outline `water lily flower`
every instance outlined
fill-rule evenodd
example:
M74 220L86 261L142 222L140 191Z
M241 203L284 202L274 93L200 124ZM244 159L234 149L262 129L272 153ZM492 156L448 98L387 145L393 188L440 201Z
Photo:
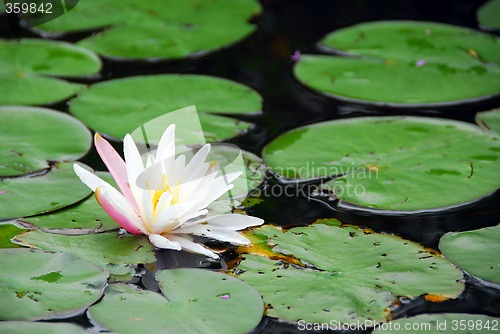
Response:
M232 183L243 172L234 172L219 176L219 165L205 161L210 151L210 144L205 144L186 165L186 156L182 154L176 156L175 141L175 125L170 125L162 136L155 154L149 153L145 164L131 136L127 134L124 139L124 160L105 139L96 133L95 138L96 149L115 181L120 191L79 165L74 163L74 171L85 184L95 192L96 199L105 211L124 229L132 234L146 234L153 245L159 248L178 250L182 249L214 258L218 258L217 254L200 244L193 241L193 236L202 236L237 245L246 245L251 242L237 231L250 227L264 224L262 219L242 214L220 213L220 205L216 205L219 198L233 188Z

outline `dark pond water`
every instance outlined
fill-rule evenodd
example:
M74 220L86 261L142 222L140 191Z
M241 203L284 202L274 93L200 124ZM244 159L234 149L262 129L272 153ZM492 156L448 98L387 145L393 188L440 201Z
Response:
M433 1L363 0L338 1L332 0L262 0L263 14L253 20L258 27L257 31L242 41L230 47L197 59L153 63L105 61L101 77L80 81L88 83L140 74L185 73L204 74L231 79L252 87L264 97L263 114L256 116L241 116L241 119L255 122L257 126L244 136L233 141L243 149L259 154L266 143L287 130L303 125L326 120L373 115L417 115L455 119L473 123L476 112L500 107L500 96L479 102L433 108L410 108L382 107L341 101L320 95L300 85L293 77L291 55L296 50L306 53L322 53L315 43L323 36L336 29L362 22L380 20L405 19L440 22L479 29L475 16L477 8L486 1L448 0ZM368 227L377 232L393 233L436 249L439 238L448 231L462 231L495 225L500 222L500 191L473 204L440 212L408 215L385 215L375 212L359 212L338 207L338 203L319 198L310 200L305 194L296 197L276 196L263 196L264 201L250 209L250 214L263 218L268 222L288 227L308 224L320 218L336 218L345 223ZM394 318L434 312L464 312L500 316L500 289L482 283L471 277L467 277L465 292L460 298L435 304L420 297L411 301L401 300L401 307L394 311ZM189 266L219 268L224 265L205 262L198 256L165 251L158 254L157 268ZM0 38L39 37L20 27L16 17L0 17ZM265 317L254 333L305 333L295 326L281 323ZM96 152L90 152L83 160L96 169L105 170ZM85 316L68 319L87 327L92 325ZM89 34L78 33L65 36L65 41L76 41ZM148 289L157 289L145 274L142 284ZM271 176L266 182L270 185L287 186ZM51 107L67 112L66 102ZM232 255L228 253L226 260L232 259Z

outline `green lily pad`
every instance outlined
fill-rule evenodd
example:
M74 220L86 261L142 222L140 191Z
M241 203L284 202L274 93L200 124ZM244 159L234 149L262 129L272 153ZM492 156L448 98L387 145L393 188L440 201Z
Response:
M500 133L500 108L499 108L489 111L481 112L476 115L476 122L481 126L484 128Z
M500 20L498 19L500 16L500 0L491 0L480 7L477 13L477 19L479 23L483 28L496 30L500 29Z
M380 21L361 24L338 30L326 36L321 42L326 47L338 49L347 53L342 57L319 55L303 55L295 68L295 74L300 81L309 87L342 99L375 103L402 105L446 104L486 98L500 93L500 38L476 31L460 27L427 22L393 21Z
M188 106L196 105L200 119L207 141L216 141L233 137L237 135L250 127L249 123L213 114L244 114L260 112L262 100L256 92L245 86L228 80L198 75L156 75L154 76L141 76L107 81L90 86L88 90L83 91L70 103L70 112L95 131L117 138L123 138L126 133L130 133L145 123L155 118ZM186 142L183 144L203 144L199 142Z
M67 43L34 39L24 39L17 41L0 39L0 92L0 105L22 105L45 104L63 100L75 94L83 86L58 79L50 76L69 77L85 76L97 73L100 69L101 65L99 58L89 50Z
M156 275L163 295L154 292L142 290L123 284L111 284L107 289L103 300L90 308L89 315L93 321L110 330L125 334L130 333L148 332L153 333L210 333L225 334L247 333L259 323L263 313L263 302L258 292L243 282L229 275L200 269L173 269L160 271Z
M100 298L106 284L108 273L88 262L63 253L49 253L27 249L0 249L0 265L3 269L0 274L0 320L33 320L59 318L78 314Z
M408 318L400 318L377 328L372 332L375 334L391 334L400 331L406 334L421 334L428 333L451 334L475 334L480 333L485 334L498 332L500 318L477 314L447 313L440 314L423 314Z
M2 121L0 125L0 176L14 176L32 172L49 167L48 161L59 161L76 160L85 154L89 149L92 143L90 132L81 122L66 114L45 108L23 107L0 107L0 117Z
M416 117L363 117L314 124L293 130L277 138L264 148L263 159L267 166L280 175L290 178L313 178L340 175L324 186L340 200L363 207L399 211L427 210L454 206L477 200L496 191L500 184L498 173L500 166L500 135L483 131L479 127L462 122L432 118Z
M444 235L440 240L439 247L445 257L462 269L475 276L500 285L500 226L494 226L471 231L459 232L450 232Z
M72 162L56 163L49 171L40 175L12 178L0 179L0 220L30 216L53 211L77 202L89 195L91 190L83 184L73 171Z
M83 235L67 235L39 232L41 231L30 231L17 235L14 239L15 242L23 246L32 247L54 252L61 252L79 257L102 267L111 264L133 264L150 263L155 261L153 248L147 239L139 236L129 235L120 235L114 232ZM123 275L123 267L117 266L117 274ZM104 268L115 274L113 266Z
M339 227L338 221L327 221L306 227L297 227L284 232L272 226L265 226L252 232L256 239L264 240L267 251L278 261L257 255L245 255L235 271L239 278L250 284L260 292L266 304L271 304L267 311L268 315L293 322L301 320L312 323L324 323L333 319L345 324L354 324L368 320L383 322L388 318L387 308L397 301L397 296L405 296L411 298L425 294L436 295L443 298L455 298L463 292L462 273L443 258L417 244L392 235L371 233L354 227Z
M4 222L0 223L0 248L19 248L20 246L11 242L11 239L18 234L24 231L25 230L24 228L20 228L16 223L12 222Z
M20 220L21 224L27 224L45 232L71 235L78 234L83 234L98 233L106 231L115 230L120 227L102 208L98 203L94 196L90 196L81 202L57 211L45 214L22 219ZM112 185L116 187L116 185L110 174L106 172L98 172L95 174Z
M35 333L40 334L86 334L90 333L78 326L68 323L51 323L33 322L11 321L2 321L0 324L0 333L19 334L31 334Z
M260 7L257 1L251 0L205 0L181 2L173 0L156 0L139 3L134 0L86 0L79 3L73 10L62 16L38 27L46 32L70 32L105 28L104 31L82 40L79 44L107 57L122 58L179 58L220 48L238 41L253 31L255 26L248 21L252 16L260 12Z

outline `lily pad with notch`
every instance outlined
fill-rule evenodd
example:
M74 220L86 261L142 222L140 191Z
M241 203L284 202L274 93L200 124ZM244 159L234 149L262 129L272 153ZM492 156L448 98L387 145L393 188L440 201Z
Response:
M131 265L154 262L155 258L153 248L147 239L140 236L128 235L120 235L116 232L112 232L82 235L67 235L48 233L37 231L29 231L16 236L13 241L23 246L40 249L53 252L61 252L73 255L93 263L107 270L112 274L125 275L128 271L124 269L122 265Z
M439 248L447 259L460 268L475 276L490 282L500 285L500 225L498 226L488 227L476 230L460 232L451 232L447 233L440 239Z
M27 229L23 228L13 221L8 221L6 222L1 222L0 225L0 249L5 248L17 248L21 247L16 244L11 242L11 239L18 234Z
M0 107L0 117L2 121L0 125L0 176L15 176L34 172L49 167L49 161L62 161L75 160L81 157L90 149L91 137L89 130L79 121L68 115L54 110L42 108L14 106Z
M41 215L20 219L20 223L27 225L32 228L45 232L70 235L98 233L112 230L116 230L120 227L102 208L98 203L94 196L90 196L82 201L71 206L56 211ZM116 187L115 183L110 174L106 172L97 172L96 175L107 182Z
M322 46L342 52L343 56L323 55L302 55L294 70L296 77L304 84L323 93L345 100L374 104L406 106L450 104L460 103L489 98L500 93L500 37L461 27L429 22L395 21L380 21L359 24L332 32L321 41Z
M287 132L268 144L263 151L263 160L270 169L283 177L299 179L337 177L323 185L325 189L341 200L341 205L355 205L358 210L366 208L395 211L411 211L434 210L456 206L478 200L496 191L500 186L498 171L500 167L500 135L484 131L477 126L462 122L433 118L399 117L364 117L325 122L310 125Z
M101 63L98 57L91 51L78 46L63 42L34 39L8 40L0 39L0 92L0 105L23 105L46 104L60 101L68 98L81 89L83 85L69 82L53 77L62 77L67 78L87 76L98 73L101 67Z
M3 269L0 274L0 320L34 320L62 318L79 314L100 298L107 282L108 273L91 263L67 254L59 253L49 253L42 251L26 249L0 249L0 265Z
M379 322L389 321L389 307L395 307L399 296L413 298L422 295L438 296L441 300L458 297L463 291L462 272L434 251L425 248L418 244L392 235L380 234L350 226L342 227L337 220L324 220L306 227L298 227L285 231L272 226L266 226L252 231L249 237L262 246L248 250L251 254L243 255L243 259L234 270L237 277L248 283L259 291L268 307L267 311L268 315L292 322L303 320L308 323L324 323L334 319L344 324L355 324L368 320Z
M54 165L48 170L35 175L12 178L0 179L0 220L31 216L57 210L77 202L88 196L91 190L83 184L73 170L72 166L73 162L61 162Z
M122 138L151 120L166 114L192 105L196 105L203 130L207 141L218 141L234 137L250 128L251 124L225 116L260 113L262 100L259 94L248 87L228 80L199 75L172 75L139 76L107 81L92 85L87 90L83 91L70 102L70 112L93 130L117 138ZM183 144L205 144L198 142L186 142Z
M256 27L248 21L260 11L259 2L252 0L206 0L194 1L156 0L138 3L134 0L86 0L80 2L74 9L62 16L38 27L45 33L60 33L95 30L103 30L77 43L109 58L142 59L180 58L218 49L234 43L251 33Z
M262 299L257 291L243 282L229 275L201 269L183 269L161 270L155 275L163 294L139 289L130 285L118 284L112 284L108 286L105 296L101 302L91 307L88 313L91 321L112 331L125 334L146 331L154 333L162 332L175 333L189 333L198 332L220 334L226 334L247 333L259 324L264 310ZM142 305L139 309L136 305Z

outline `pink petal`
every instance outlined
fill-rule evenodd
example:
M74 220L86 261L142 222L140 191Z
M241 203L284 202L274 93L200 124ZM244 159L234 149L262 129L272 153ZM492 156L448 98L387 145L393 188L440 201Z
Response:
M114 198L108 191L112 189L116 191L116 195L121 195L116 189L100 186L95 191L95 195L98 202L101 206L112 219L127 231L132 234L140 234L144 232L138 227L139 222L137 221L138 217L134 217L131 213L124 209L121 204L119 198ZM123 201L126 199L122 197Z
M124 160L121 157L108 142L97 133L95 135L95 145L98 152L101 158L110 172L122 193L129 202L137 208L137 204L131 191L128 182L126 167Z

